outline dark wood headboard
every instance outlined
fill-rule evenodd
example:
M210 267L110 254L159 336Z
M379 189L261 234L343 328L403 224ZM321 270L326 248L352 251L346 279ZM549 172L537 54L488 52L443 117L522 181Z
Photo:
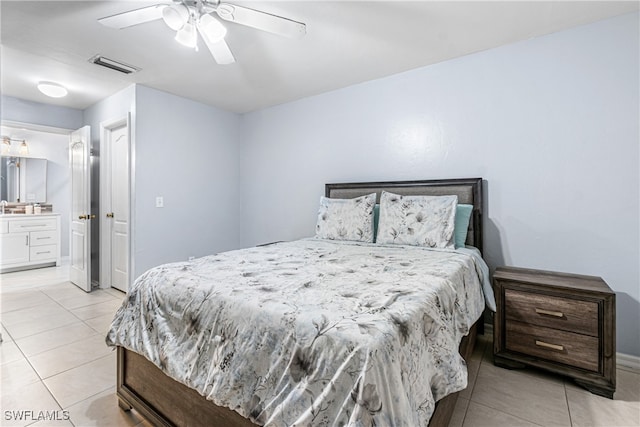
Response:
M380 182L346 183L331 183L325 185L325 196L332 198L353 198L372 193L377 193L377 202L379 202L380 195L383 190L402 195L431 195L435 196L448 195L458 195L458 204L469 204L474 206L467 236L466 244L477 248L483 253L483 233L482 220L484 212L482 194L482 178L464 178L462 179L424 180L410 181Z

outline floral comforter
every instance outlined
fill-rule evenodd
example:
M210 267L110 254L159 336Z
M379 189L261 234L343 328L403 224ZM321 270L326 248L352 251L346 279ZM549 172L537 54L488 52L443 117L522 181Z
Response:
M308 239L222 253L188 262L168 264L151 269L138 278L113 321L107 336L108 345L121 345L146 357L172 378L198 391L216 404L233 409L258 424L274 426L311 425L402 426L427 426L438 399L467 386L467 367L458 352L459 342L483 311L484 303L478 258L466 253L401 246L348 243Z

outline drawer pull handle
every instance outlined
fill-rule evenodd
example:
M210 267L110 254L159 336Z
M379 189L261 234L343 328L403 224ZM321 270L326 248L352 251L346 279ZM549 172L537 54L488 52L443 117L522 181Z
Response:
M40 240L49 239L52 237L37 237L36 240Z
M45 251L47 252L38 252L35 254L39 255L52 253L49 251Z
M563 351L564 349L565 348L561 345L552 344L537 340L536 339L535 343L538 347L539 346L555 350L559 351Z
M564 316L562 312L546 310L544 309L540 309L536 308L535 311L537 314L548 315L550 316L562 318Z

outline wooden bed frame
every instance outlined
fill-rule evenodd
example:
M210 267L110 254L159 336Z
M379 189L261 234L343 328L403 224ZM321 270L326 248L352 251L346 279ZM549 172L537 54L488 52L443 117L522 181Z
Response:
M134 409L155 426L256 427L253 423L230 409L218 406L201 395L196 391L170 378L144 357L122 347L117 347L117 394L120 408L126 411ZM374 192L378 193L378 199L382 190L407 195L437 195L454 194L458 195L459 203L472 204L474 208L466 243L472 245L482 251L482 222L483 206L481 178L465 179L359 183L326 184L326 197L351 198ZM460 393L453 393L438 401L429 423L429 427L447 427ZM460 352L467 362L473 351L478 330L482 330L483 320L482 315L461 343Z

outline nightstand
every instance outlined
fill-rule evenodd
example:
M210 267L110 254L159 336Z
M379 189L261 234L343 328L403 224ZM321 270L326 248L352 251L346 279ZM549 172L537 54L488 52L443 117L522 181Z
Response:
M580 385L595 394L613 399L616 385L615 306L615 294L601 278L597 277L509 267L496 268L493 278L497 309L494 318L494 365L512 369L533 366L571 377Z

